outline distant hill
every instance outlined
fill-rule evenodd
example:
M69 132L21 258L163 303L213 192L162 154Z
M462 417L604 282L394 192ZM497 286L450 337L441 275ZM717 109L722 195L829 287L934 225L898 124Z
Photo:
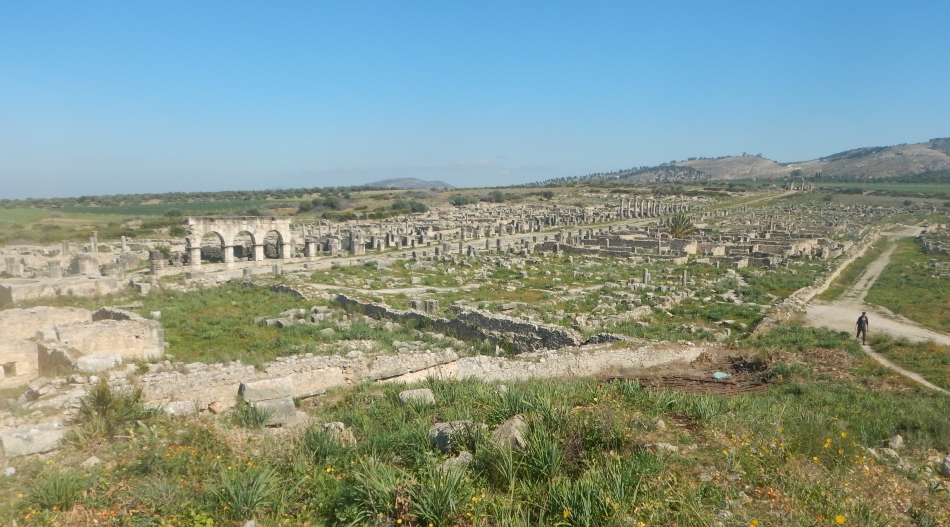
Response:
M406 189L428 189L432 188L449 190L457 188L442 181L426 181L415 178L395 178L393 179L388 179L367 184L366 186L383 188Z
M682 182L716 180L753 179L786 179L793 171L800 170L803 175L808 176L820 171L823 177L842 179L872 179L923 174L941 174L950 169L950 138L937 138L924 143L906 144L884 147L865 147L838 153L812 160L788 163L780 163L757 155L727 156L716 158L692 158L685 161L668 163L652 167L639 167L607 173L598 173L585 176L559 178L540 182L534 185L557 184L577 182L608 182L629 183L652 182Z
M881 147L860 148L834 154L813 160L789 163L778 163L764 158L752 156L733 156L715 159L698 159L674 163L678 166L694 168L708 174L711 179L732 179L753 178L762 179L787 177L793 170L800 170L806 176L820 171L823 177L870 179L941 171L950 169L950 139L944 138L921 143Z

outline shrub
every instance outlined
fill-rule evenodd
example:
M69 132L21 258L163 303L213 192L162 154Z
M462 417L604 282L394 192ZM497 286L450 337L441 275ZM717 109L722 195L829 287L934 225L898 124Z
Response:
M254 515L273 504L273 497L278 488L279 481L274 468L270 467L251 467L235 471L220 470L220 486L212 491L213 495L218 503L223 507L227 507L232 516L238 517L243 519Z
M78 501L88 485L86 480L77 474L69 472L61 473L57 470L47 470L34 479L27 488L28 502L35 507L42 509L52 509L69 510Z
M237 401L232 414L232 422L244 428L261 428L265 426L273 414L273 412L255 406L244 401L243 397L238 396Z
M74 444L81 447L95 440L110 439L137 421L150 419L158 415L160 409L144 407L141 389L127 390L113 390L104 379L100 380L88 394L81 399L79 411L74 421L79 425L64 437L64 442Z

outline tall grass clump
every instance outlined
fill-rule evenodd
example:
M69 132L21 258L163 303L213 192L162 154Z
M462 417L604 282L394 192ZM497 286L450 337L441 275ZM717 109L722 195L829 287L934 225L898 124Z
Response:
M273 415L273 411L267 410L248 403L244 401L243 397L238 395L236 404L232 412L231 418L233 423L244 428L263 428L268 422Z
M222 510L228 511L228 515L243 519L257 515L274 503L274 497L278 489L279 481L275 468L266 466L258 467L252 466L235 470L226 470L223 466L219 471L219 486L212 490L212 496Z
M81 497L89 485L86 479L78 474L71 472L62 473L56 470L46 470L36 477L26 488L28 503L40 509L69 511Z
M413 486L409 488L409 493L413 515L425 525L431 525L435 527L442 527L450 524L455 513L460 504L461 493L463 485L463 470L445 470L435 469L430 472L427 478Z
M63 442L83 447L94 441L109 439L121 433L138 421L147 420L159 415L160 409L146 407L142 399L142 389L129 389L115 390L111 388L105 379L101 379L80 402L80 407L74 421L78 426L64 436Z

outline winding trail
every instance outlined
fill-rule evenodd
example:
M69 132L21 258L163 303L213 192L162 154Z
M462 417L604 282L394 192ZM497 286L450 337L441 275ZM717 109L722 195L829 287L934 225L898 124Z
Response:
M878 243L889 243L889 247L878 259L871 263L856 283L836 300L828 302L814 300L805 306L805 324L814 327L824 327L840 331L855 332L856 320L862 311L867 311L869 318L869 332L876 331L915 341L924 341L931 340L939 344L950 346L950 336L920 326L905 317L900 316L881 306L865 303L865 297L870 289L890 262L890 258L896 248L895 242L901 238L918 235L922 230L918 227L904 227L889 233L884 233ZM868 345L862 345L863 350L880 364L931 389L950 395L950 392L932 384L918 374L900 367L874 351Z

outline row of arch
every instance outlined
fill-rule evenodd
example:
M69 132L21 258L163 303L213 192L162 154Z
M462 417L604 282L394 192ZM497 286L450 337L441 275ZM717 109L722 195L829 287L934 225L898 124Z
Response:
M186 247L190 265L198 268L203 260L210 262L222 262L226 265L232 265L237 258L260 262L269 258L281 260L291 258L293 254L293 249L289 218L263 217L187 217L186 221L188 228Z

